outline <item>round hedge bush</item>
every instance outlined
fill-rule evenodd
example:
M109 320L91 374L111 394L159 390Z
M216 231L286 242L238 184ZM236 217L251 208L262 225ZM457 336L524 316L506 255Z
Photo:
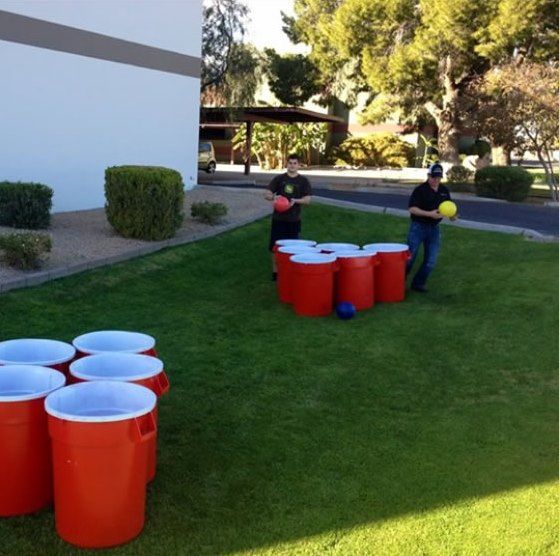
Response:
M160 240L172 238L184 220L184 185L180 173L174 170L160 167L136 166L108 167L105 172L105 189L106 203L105 208L108 221L118 234L124 237L147 240Z
M504 166L488 166L477 171L475 175L475 186L477 195L483 197L487 197L506 200L516 202L520 202L525 200L529 194L532 185L534 181L534 176L522 167Z
M44 229L50 226L50 213L52 206L53 190L46 185L35 183L7 182L0 182L0 225L24 229Z

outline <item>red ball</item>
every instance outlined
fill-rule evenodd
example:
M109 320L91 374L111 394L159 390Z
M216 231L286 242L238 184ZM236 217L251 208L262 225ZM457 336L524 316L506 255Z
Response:
M286 197L282 196L278 196L275 200L274 203L274 207L275 211L280 212L284 212L290 209L290 202Z

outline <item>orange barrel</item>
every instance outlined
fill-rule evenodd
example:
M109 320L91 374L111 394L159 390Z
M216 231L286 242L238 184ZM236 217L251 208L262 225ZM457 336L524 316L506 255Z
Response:
M74 359L76 352L73 346L67 343L56 340L46 339L14 339L0 342L0 365L29 365L47 367L52 368L61 372L67 377L69 373L69 364Z
M288 303L292 303L293 301L291 263L290 259L292 255L296 254L312 252L320 254L320 250L307 245L287 245L279 247L275 253L275 257L278 271L277 283L278 295L281 302Z
M325 253L332 253L349 250L359 250L360 248L358 245L350 243L323 243L315 246L320 250Z
M25 365L7 365L0 368L0 517L14 516L32 513L44 508L52 503L53 496L52 479L51 448L44 405L45 399L49 393L65 385L65 376L60 372L46 367Z
M71 376L74 382L107 380L114 381L130 382L144 386L154 392L158 398L167 393L170 387L169 381L164 369L163 362L155 357L139 354L132 354L115 352L83 357L73 362L70 367ZM147 452L147 482L154 480L156 471L157 449L157 434L145 444ZM157 406L153 411L155 423L157 427Z
M376 243L363 246L363 250L377 252L380 262L376 269L375 280L375 300L379 302L399 302L405 299L406 264L410 255L408 245L395 243Z
M303 253L291 256L293 283L293 291L294 309L296 314L306 316L325 316L331 313L333 309L334 279L334 273L336 269L336 256L332 254L314 253Z
M354 305L357 311L372 308L374 304L374 282L375 268L380 262L376 252L372 251L356 251L348 250L334 253L337 257L337 261L339 270L336 275L335 286L335 303L348 302Z
M276 241L273 250L275 253L279 247L290 245L291 246L305 246L312 247L316 246L317 242L312 240L296 239L282 239Z
M137 353L157 357L157 353L155 347L155 338L144 333L125 331L106 330L87 333L77 337L73 340L73 344L77 351L77 356L80 357L108 352L114 352Z
M156 396L150 389L135 384L112 381L100 381L75 384L53 392L45 400L53 457L55 522L58 534L67 542L83 548L100 548L120 545L136 537L143 529L145 518L146 484L146 451L143 445L155 436L156 428L152 413L156 403Z

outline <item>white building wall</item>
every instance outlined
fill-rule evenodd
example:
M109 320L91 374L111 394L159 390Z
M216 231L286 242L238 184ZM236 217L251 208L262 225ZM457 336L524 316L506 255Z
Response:
M3 40L0 28L0 181L33 181L47 184L55 190L54 211L62 211L100 207L104 205L104 171L108 166L127 164L166 166L180 171L188 188L196 184L200 78L195 75L184 75ZM0 10L61 24L199 58L200 54L202 0L128 0L20 1L0 0Z

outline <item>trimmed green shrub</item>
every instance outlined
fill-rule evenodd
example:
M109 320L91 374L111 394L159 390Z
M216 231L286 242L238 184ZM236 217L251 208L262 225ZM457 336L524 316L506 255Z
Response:
M45 185L36 183L8 182L0 182L0 225L26 229L42 229L47 228L50 224L50 211L52 207L53 190L49 187Z
M108 167L105 172L105 189L106 203L105 207L107 218L112 227L123 237L147 240L162 240L172 237L183 222L184 185L180 173L174 170L160 167L134 166Z
M193 203L191 209L191 216L201 222L210 225L216 225L227 213L227 207L221 203L214 203L205 201L201 202Z
M3 259L9 266L23 270L30 270L40 268L43 256L51 251L52 247L52 241L49 235L45 234L26 232L0 235L0 249L3 253Z
M488 166L477 171L475 175L475 189L478 196L502 199L515 202L520 202L526 199L530 191L531 186L534 181L534 176L522 167L496 166Z
M412 166L415 160L416 151L414 147L393 134L385 133L373 134L363 137L351 137L345 140L340 146L333 150L336 165L366 166L373 167L405 167Z
M463 166L459 165L455 165L450 168L446 175L447 181L452 184L465 183L469 182L473 178L474 172Z

